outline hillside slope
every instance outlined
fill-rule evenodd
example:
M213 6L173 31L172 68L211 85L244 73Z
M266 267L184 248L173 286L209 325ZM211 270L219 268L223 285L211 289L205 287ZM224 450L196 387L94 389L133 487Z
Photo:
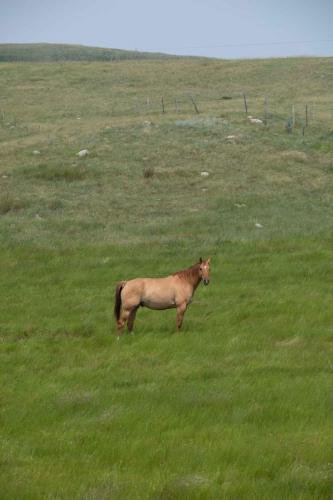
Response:
M74 61L108 61L138 59L160 59L170 57L176 57L160 53L153 53L94 47L78 45L56 44L0 44L0 62L17 62L21 61L30 62Z

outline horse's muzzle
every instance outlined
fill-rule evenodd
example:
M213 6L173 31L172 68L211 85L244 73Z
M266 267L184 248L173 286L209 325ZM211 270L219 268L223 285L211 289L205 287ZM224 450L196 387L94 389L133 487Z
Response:
M209 283L209 279L204 278L203 281L204 285L206 285L206 287Z

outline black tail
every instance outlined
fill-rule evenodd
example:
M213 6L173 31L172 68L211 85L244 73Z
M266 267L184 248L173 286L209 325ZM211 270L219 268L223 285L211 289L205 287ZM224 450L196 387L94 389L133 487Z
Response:
M116 287L115 296L114 314L117 321L119 320L120 316L122 302L121 299L121 292L125 284L125 282L119 282Z

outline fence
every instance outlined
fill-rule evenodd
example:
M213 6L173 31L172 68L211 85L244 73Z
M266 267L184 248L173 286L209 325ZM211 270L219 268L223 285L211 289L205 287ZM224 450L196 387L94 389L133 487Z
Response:
M298 126L306 128L311 125L333 124L333 102L325 103L321 101L297 101L288 103L285 99L270 98L269 96L255 96L242 92L231 94L212 95L206 92L201 94L188 92L182 94L171 96L167 94L159 97L134 98L130 106L132 113L139 115L196 114L211 115L230 119L245 116L251 116L262 120L265 125L280 123L292 129ZM118 100L119 112L125 108L129 111L129 100L123 105Z
M222 93L212 92L194 92L188 91L171 95L167 92L163 95L146 96L133 93L132 96L119 96L112 98L101 108L96 108L95 113L105 117L139 116L145 119L152 119L160 115L176 115L183 117L189 115L200 115L212 118L223 118L229 121L236 121L251 116L261 120L266 126L279 125L291 131L296 127L304 130L308 127L315 126L333 127L333 102L324 102L318 98L318 100L296 100L288 102L284 96L279 98L262 95L255 95L245 92ZM85 109L77 109L72 99L65 98L63 104L63 117L69 119L85 114ZM0 125L15 118L10 118L6 111L0 109Z

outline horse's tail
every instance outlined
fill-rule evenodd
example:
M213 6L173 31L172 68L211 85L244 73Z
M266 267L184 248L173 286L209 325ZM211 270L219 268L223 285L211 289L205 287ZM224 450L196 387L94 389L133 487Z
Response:
M117 321L119 320L120 316L122 302L121 299L121 292L125 284L124 280L123 282L119 282L116 287L115 293L115 297L114 314Z

